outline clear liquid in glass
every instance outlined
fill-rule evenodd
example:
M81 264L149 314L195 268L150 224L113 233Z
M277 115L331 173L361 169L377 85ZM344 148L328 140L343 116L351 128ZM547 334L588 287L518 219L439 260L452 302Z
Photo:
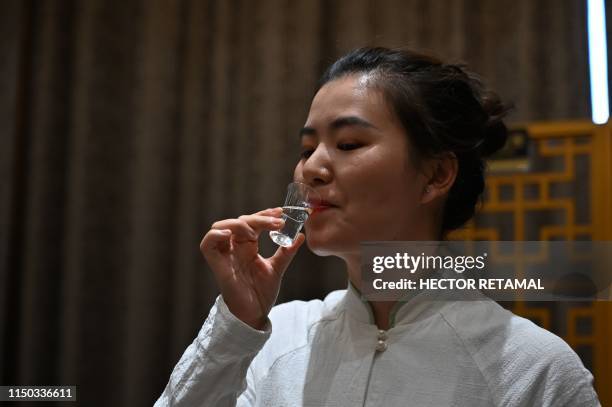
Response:
M297 206L284 206L282 217L285 221L284 227L279 231L272 231L269 233L272 240L277 244L284 247L291 246L308 217L312 213L312 208Z

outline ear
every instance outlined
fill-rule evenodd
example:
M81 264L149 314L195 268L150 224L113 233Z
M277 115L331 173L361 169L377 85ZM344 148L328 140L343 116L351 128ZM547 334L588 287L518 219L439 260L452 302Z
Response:
M428 179L422 192L421 203L425 204L447 195L455 180L458 172L458 163L456 155L451 152L446 152L432 159L429 164Z

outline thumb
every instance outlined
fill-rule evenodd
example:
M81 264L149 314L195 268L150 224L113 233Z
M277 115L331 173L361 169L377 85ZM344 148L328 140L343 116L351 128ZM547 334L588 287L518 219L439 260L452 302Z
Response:
M299 233L294 242L291 246L287 247L279 247L273 256L269 258L269 262L276 273L282 275L294 257L298 250L305 240L305 236L303 233Z

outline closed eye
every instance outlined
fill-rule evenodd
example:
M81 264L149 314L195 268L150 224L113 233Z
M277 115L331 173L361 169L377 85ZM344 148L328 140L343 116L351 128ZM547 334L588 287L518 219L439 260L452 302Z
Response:
M342 143L337 145L340 150L353 150L358 148L362 146L360 144L352 143Z
M362 147L362 145L361 144L353 143L340 143L337 148L344 151L348 151L356 149ZM307 150L303 150L300 154L300 158L304 159L308 159L312 154L314 151L314 149L305 149Z

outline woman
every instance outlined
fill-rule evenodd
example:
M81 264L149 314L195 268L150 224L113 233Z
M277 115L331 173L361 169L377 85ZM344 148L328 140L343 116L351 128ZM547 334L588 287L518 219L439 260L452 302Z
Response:
M308 184L319 192L323 201L305 224L306 239L301 233L291 248L281 248L267 260L258 254L258 236L282 227L280 207L214 223L201 242L201 251L213 271L221 293L199 333L176 366L156 406L498 406L591 406L599 404L592 386L592 376L562 339L507 311L491 300L471 301L426 301L423 295L416 295L407 302L367 302L360 295L360 241L436 241L471 218L484 188L484 158L502 147L508 134L502 119L507 110L494 93L485 90L477 78L462 68L411 52L376 48L354 50L333 64L324 75L301 134L303 153L295 169L294 179ZM348 290L333 291L324 300L296 301L274 306L283 274L304 239L315 254L343 258L348 276Z

